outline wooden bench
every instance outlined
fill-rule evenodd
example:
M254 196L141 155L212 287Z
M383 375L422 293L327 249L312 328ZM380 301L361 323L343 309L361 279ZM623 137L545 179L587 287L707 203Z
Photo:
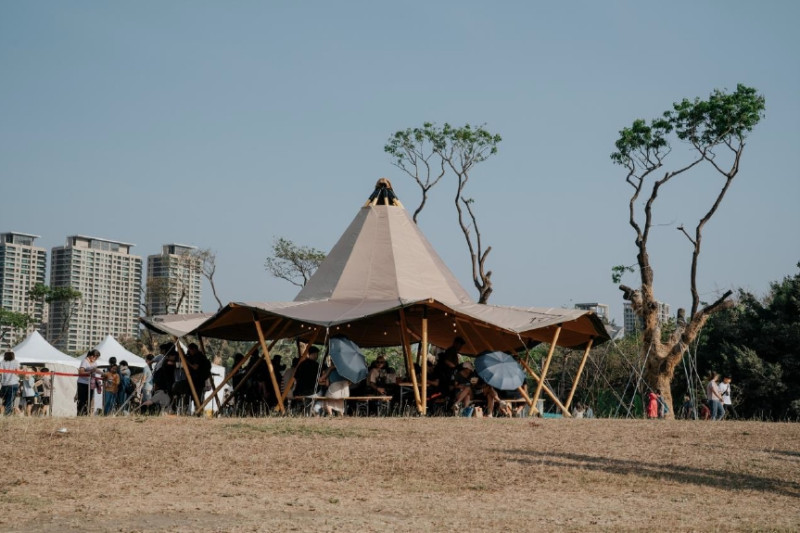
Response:
M384 415L388 413L388 406L392 399L392 396L382 396L378 395L374 396L351 396L344 398L334 398L317 395L311 395L307 396L296 396L291 400L310 400L310 404L307 408L311 407L315 401L320 401L324 402L331 401L335 401L356 402L356 416L363 410L366 411L364 415L368 414L369 401L378 401L383 403L381 407Z

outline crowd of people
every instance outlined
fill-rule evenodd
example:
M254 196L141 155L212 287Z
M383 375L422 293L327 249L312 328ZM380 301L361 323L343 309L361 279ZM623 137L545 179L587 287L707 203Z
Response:
M4 415L16 414L30 416L45 416L49 415L52 386L52 378L49 374L50 370L45 367L34 367L28 375L20 373L21 367L13 351L7 351L0 363L0 370L6 371L0 374L0 396L2 400L3 411Z

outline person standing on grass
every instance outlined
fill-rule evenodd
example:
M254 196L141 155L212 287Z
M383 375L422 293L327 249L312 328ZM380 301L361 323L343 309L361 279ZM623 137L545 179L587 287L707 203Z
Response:
M48 374L44 374L35 382L35 386L38 388L41 401L41 405L40 416L49 416L52 387L52 377ZM45 373L51 372L45 367L40 370L40 372Z
M645 404L646 412L646 417L649 419L653 419L658 418L658 394L651 390L645 395L646 405Z
M19 362L15 359L15 355L13 351L7 351L4 355L3 361L0 361L0 370L7 371L0 373L0 390L3 402L5 415L7 416L12 414L14 410L14 402L16 398L19 386L19 374L15 373L21 368Z
M120 387L120 377L118 373L118 366L114 363L107 371L103 373L103 388L104 392L103 399L103 409L104 415L108 416L116 408L118 399L118 391Z
M153 371L154 357L151 353L145 356L146 365L143 369L143 373L141 393L141 402L147 401L152 397L153 389Z
M91 349L80 363L78 370L79 376L77 380L77 416L88 416L90 407L90 385L93 375L97 369L97 361L100 356L100 352L95 349Z
M721 395L724 413L723 414L724 418L728 418L730 412L735 418L739 418L732 404L731 397L731 377L725 376L723 379L722 383L719 384L718 388Z
M708 383L706 389L707 400L708 400L711 413L711 420L722 420L724 414L724 410L722 404L722 395L720 394L718 381L719 379L719 374L714 373Z

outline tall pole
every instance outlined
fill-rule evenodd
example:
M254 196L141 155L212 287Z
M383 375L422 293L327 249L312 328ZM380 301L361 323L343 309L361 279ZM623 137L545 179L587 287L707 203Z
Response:
M401 334L408 372L411 378L415 401L417 409L420 414L424 413L423 403L421 399L420 389L418 387L417 377L410 349L410 344L408 338L406 317L403 309L401 308L399 312L401 325Z
M542 368L542 373L538 383L532 400L534 405L537 403L542 390L548 369L562 328L561 324L559 324L556 329L552 340L550 346L546 359Z
M427 392L428 340L428 328L427 307L423 308L421 337L422 353L420 366L421 366L422 381L421 385L422 407L422 414L427 416Z
M263 351L263 357L268 369L275 394L278 401L278 408L281 413L284 413L285 411L280 388L277 381L265 337L259 320L254 315L254 321L255 325Z
M593 337L588 342L577 372L570 392L566 402L565 403L565 408L569 409L575 393L583 370L593 343Z

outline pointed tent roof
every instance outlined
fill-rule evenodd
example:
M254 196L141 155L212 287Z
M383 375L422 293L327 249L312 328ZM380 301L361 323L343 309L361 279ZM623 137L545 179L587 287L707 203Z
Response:
M98 361L98 365L108 365L110 357L116 357L119 363L123 360L127 361L129 367L135 367L142 368L146 365L146 361L142 358L125 349L110 333L106 338L95 347L101 355Z
M403 207L380 205L368 205L359 210L355 218L309 281L296 297L295 301L337 300L358 301L392 301L404 303L432 298L446 304L465 304L474 302L436 252Z
M77 368L80 364L79 360L61 352L46 341L38 331L35 331L24 340L12 348L16 359L23 363L31 364L38 363L48 364L55 363L72 366Z
M257 319L269 338L299 337L307 340L317 337L318 326L332 328L331 333L343 333L362 346L397 346L405 341L399 326L399 311L403 310L411 342L420 340L421 320L427 316L429 341L439 346L447 346L457 334L468 339L464 354L477 354L485 349L512 350L549 341L560 324L563 328L558 345L582 348L591 338L597 344L609 338L601 321L590 311L543 308L525 308L483 305L473 301L441 259L394 195L388 180L380 179L374 192L315 273L293 302L273 302L231 303L199 326L194 332L204 336L237 340L257 340L258 335L253 321Z

